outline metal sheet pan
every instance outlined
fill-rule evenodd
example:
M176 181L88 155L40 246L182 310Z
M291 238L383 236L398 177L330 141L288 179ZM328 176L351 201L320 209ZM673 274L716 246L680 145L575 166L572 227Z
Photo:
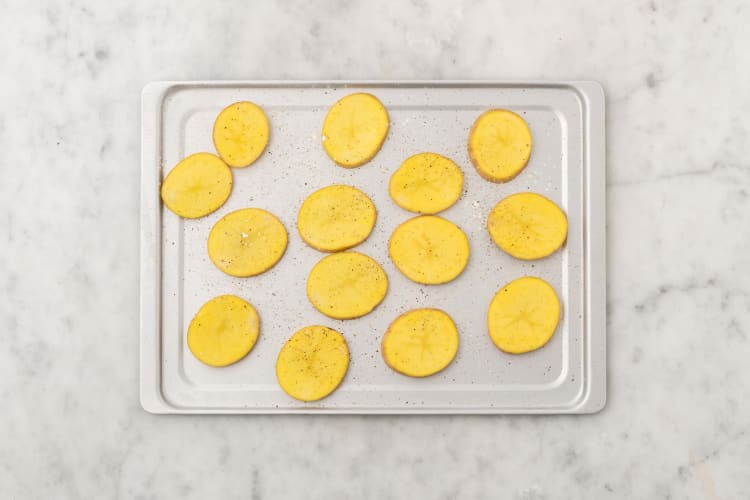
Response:
M603 408L606 394L604 93L595 82L250 82L158 82L147 85L142 94L142 151L140 391L143 408L154 413L589 413ZM333 183L352 184L370 195L378 210L378 220L369 240L356 248L382 263L391 285L385 301L372 313L360 319L339 322L319 314L306 300L305 283L310 268L325 255L306 246L296 232L296 214L303 199L314 190ZM388 257L387 242L395 226L414 215L397 207L388 197L388 178L406 157L426 150L451 157L465 172L465 192L457 204L440 214L463 228L471 242L471 260L461 276L447 285L429 286L414 284L399 273ZM263 156L250 168L234 170L234 190L225 207L200 220L183 220L163 208L159 198L160 181L183 156L200 151L212 151L211 126L220 108L239 100L251 100L264 108L271 123L271 140ZM540 276L554 286L564 306L557 332L543 349L523 355L507 355L494 347L486 332L486 309L493 295L503 284L523 275ZM274 365L280 347L295 330L310 324L324 324L343 332L351 351L351 364L343 384L331 396L314 403L301 403L287 396L276 384ZM291 238L284 258L271 270L257 277L241 279L222 274L208 259L205 240L212 225L227 212L244 207L262 207L275 213L285 225ZM488 212L501 198L518 191L536 191L556 201L569 215L569 234L564 248L546 259L524 263L505 254L492 243L484 226ZM451 314L460 331L460 351L450 367L430 378L414 379L392 372L380 358L380 341L389 323L402 312L417 307L438 307ZM226 368L211 368L194 359L186 346L185 331L194 313L208 299L229 292L253 302L261 317L261 335L252 352L244 360ZM327 108L340 97L356 91L372 92L387 106L392 124L381 152L369 163L357 169L338 168L323 152L319 133ZM530 126L535 146L528 166L517 178L507 184L493 184L480 178L469 161L466 144L471 124L482 111L495 107L508 108L522 115Z

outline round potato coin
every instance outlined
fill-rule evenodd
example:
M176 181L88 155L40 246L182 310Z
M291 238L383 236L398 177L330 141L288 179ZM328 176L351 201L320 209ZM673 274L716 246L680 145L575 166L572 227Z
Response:
M343 185L332 185L316 191L309 196L303 203L299 211L297 222L298 231L303 240L312 247L322 251L333 252L347 249L357 245L367 239L374 226L376 218L376 210L374 205L367 195L354 187Z
M197 153L187 157L181 161L172 169L164 180L161 187L161 197L165 205L174 213L185 218L198 218L210 214L222 206L226 201L231 193L233 180L231 169L218 157L209 153Z
M432 375L446 368L454 359L458 349L459 340L457 328L450 316L441 310L428 308L413 310L402 314L391 323L382 341L381 352L386 363L394 370L405 375L416 377L424 377Z
M534 277L522 277L507 284L497 292L490 304L487 318L489 335L494 344L501 350L508 353L519 354L539 349L547 343L555 332L560 316L560 302L553 288L544 280Z
M252 102L243 101L231 104L221 111L214 122L213 133L213 141L218 154L229 166L238 168L248 166L257 160L267 146L269 138L269 123L263 110Z
M210 231L208 239L208 253L211 260L220 270L232 276L247 277L261 274L275 265L285 252L288 240L287 233L283 225L273 214L259 208L246 208L229 213L217 222Z
M341 252L324 257L312 269L307 280L307 296L314 307L323 314L336 319L350 319L359 317L369 313L384 299L388 288L388 279L382 267L373 259L366 255L356 252Z
M543 196L533 193L518 193L509 196L500 201L492 210L487 219L487 228L493 241L504 251L514 257L525 260L532 260L542 258L551 254L561 247L566 240L568 227L566 215L556 204Z
M223 295L211 299L202 306L191 321L187 333L187 343L190 350L197 359L210 366L220 367L232 364L245 357L255 345L259 332L259 317L254 307L243 299L233 295Z
M524 119L512 111L501 109L493 109L482 114L475 122L470 133L468 144L469 155L473 164L480 175L487 180L498 183L509 181L521 172L526 165L530 157L532 142L530 130Z
M276 362L276 374L279 385L290 396L298 400L306 402L317 401L329 395L340 385L347 371L350 357L346 341L340 333L333 329L322 326L307 326L294 333L281 349Z
M392 235L389 244L389 254L396 267L408 278L418 283L429 284L442 284L455 279L464 269L467 264L470 252L468 239L462 230L451 222L438 216L425 215L412 218L398 226Z
M322 138L325 151L332 160L343 167L351 168L360 166L373 158L382 146L389 128L389 117L384 105L374 96L367 93L355 93L343 97L330 108L325 118L322 130Z
M460 169L452 160L435 153L420 153L407 158L390 178L389 189L390 196L398 206L410 211L425 214L435 214L452 206L459 198L463 189L463 175Z

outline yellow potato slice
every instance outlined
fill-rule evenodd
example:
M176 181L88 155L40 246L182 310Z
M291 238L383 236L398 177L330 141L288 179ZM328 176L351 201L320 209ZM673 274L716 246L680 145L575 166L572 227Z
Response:
M187 157L181 161L172 169L164 180L161 187L161 197L165 205L174 213L185 218L198 218L210 214L222 206L226 201L231 193L233 180L231 169L218 157L209 153L197 153Z
M450 159L435 153L420 153L407 158L391 177L389 185L389 192L391 197L397 205L409 211L426 214L435 214L452 206L460 197L463 187L463 175L459 167Z
M218 154L229 166L238 168L248 166L257 160L267 145L269 138L269 123L263 110L252 102L243 101L234 103L223 109L216 118L213 129L213 141Z
M384 360L394 370L405 375L416 377L424 377L432 375L446 368L452 361L457 353L459 341L458 332L456 327L450 316L440 309L415 309L403 314L391 323L382 341L381 349Z
M566 240L568 227L566 215L556 204L543 196L533 193L518 193L509 196L500 201L493 209L487 218L487 228L494 242L503 250L514 257L525 260L531 260L545 257L551 254L561 247Z
M524 353L538 349L545 345L555 332L560 316L560 302L553 288L544 280L534 277L523 277L510 282L497 292L490 304L487 317L489 334L494 344L502 351L514 354Z
M307 326L296 332L284 345L278 355L276 366L276 373L279 384L286 393L297 400L308 402L320 400L333 392L341 383L347 371L350 357L346 341L342 335L335 330L322 326Z
M298 231L303 240L312 247L322 251L333 252L350 248L364 241L370 234L374 226L376 218L376 210L374 205L367 195L354 187L343 185L332 185L314 192L304 201L299 211L297 222Z
M392 235L389 244L390 257L398 269L408 278L418 283L429 284L442 284L454 279L465 269L469 256L469 242L463 231L453 223L437 216L424 215L412 218L398 226Z
M331 159L341 166L349 168L360 166L372 159L382 146L389 128L389 116L384 106L375 96L365 93L355 93L344 97L335 103L329 110L324 121L322 132L322 137L324 149Z
M312 269L307 280L307 296L314 307L323 314L336 319L350 319L359 317L369 313L384 299L388 288L388 279L382 267L373 259L366 255L356 252L343 252L330 255L322 259Z
M525 121L518 115L509 110L499 109L493 109L482 114L475 122L470 133L468 144L469 153L471 160L479 174L487 180L498 183L509 181L521 172L526 165L530 157L532 142L530 131Z
M191 321L187 333L187 343L190 350L197 359L210 366L221 367L237 362L248 354L256 343L259 332L259 317L254 307L239 297L232 295L223 295L211 299L202 306Z
M273 214L259 208L246 208L229 213L217 222L210 231L208 239L208 253L211 260L219 269L227 274L238 277L247 277L260 274L274 266L284 254L288 240L287 233L283 225Z

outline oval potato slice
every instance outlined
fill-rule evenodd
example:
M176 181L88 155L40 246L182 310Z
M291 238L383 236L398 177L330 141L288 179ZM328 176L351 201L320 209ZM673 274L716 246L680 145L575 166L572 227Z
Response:
M351 319L367 314L380 304L387 292L388 282L387 276L381 266L373 259L366 255L356 252L344 252L333 254L323 258L312 268L307 281L307 296L314 307L323 314L336 319Z
M562 246L566 239L568 226L566 215L555 203L541 195L533 193L518 193L509 196L500 201L491 211L487 220L487 228L493 241L504 251L514 257L525 260L532 260L545 257L553 253Z
M453 223L438 216L425 215L412 218L398 226L392 235L389 244L389 254L396 267L408 278L418 283L429 284L442 284L455 279L464 269L467 264L470 252L468 239L463 231Z
M269 138L269 123L264 111L254 103L246 101L232 103L221 111L214 122L213 133L213 139L214 145L219 155L229 166L239 168L248 166L257 160L267 146Z
M374 226L376 218L376 209L370 198L363 192L353 187L344 185L333 185L317 190L305 199L299 211L297 222L298 231L303 240L312 247L322 251L333 252L347 249L357 245L367 239Z
M372 159L377 153L383 144L389 128L389 117L384 105L374 96L367 93L355 93L343 97L330 108L324 120L322 131L322 140L325 151L332 160L341 166L349 168L360 166Z
M275 265L284 254L288 239L286 230L281 222L271 213L259 208L247 208L234 211L226 215L213 226L208 236L208 254L212 262L224 273L237 277L247 277L261 274Z
M459 339L458 332L455 324L448 314L438 309L425 308L408 311L395 319L389 327L382 341L381 350L385 362L394 370L405 375L416 377L424 377L432 375L446 368L454 359L458 349Z
M451 160L441 155L434 153L420 153L407 158L390 178L389 187L390 196L397 205L409 211L426 214L435 214L452 206L459 198L463 189L463 175L459 167Z
M512 111L501 109L493 109L482 114L475 122L471 130L468 143L469 156L478 173L487 180L498 183L509 181L519 174L527 164L531 153L532 140L530 131L525 121L518 115Z
M222 206L226 201L231 193L233 180L231 169L218 157L209 153L197 153L182 159L168 174L161 185L161 197L165 205L174 213L185 218L200 218L213 212Z
M555 332L560 316L560 302L553 288L544 280L534 277L522 277L507 284L497 292L490 304L487 317L489 335L494 344L502 351L514 354L526 353L540 348L548 342Z
M190 350L197 359L210 366L220 367L232 364L245 357L253 348L257 340L259 332L259 318L254 306L242 299L233 295L222 295L209 300L201 307L192 320L187 331L187 343Z
M307 326L294 333L281 349L276 362L276 374L279 385L290 396L298 400L308 402L320 400L333 392L341 383L347 371L350 357L347 344L343 336L335 330L322 326Z

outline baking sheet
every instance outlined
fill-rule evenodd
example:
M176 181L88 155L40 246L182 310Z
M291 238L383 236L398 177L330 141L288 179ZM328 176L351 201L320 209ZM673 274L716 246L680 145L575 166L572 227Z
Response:
M591 413L604 407L606 390L604 171L604 95L598 83L587 82L155 82L143 89L142 111L141 405L148 411L156 413ZM388 274L390 285L385 301L371 314L355 320L332 320L314 309L305 296L306 277L314 264L326 255L303 244L296 230L296 214L306 195L334 182L352 185L369 194L379 211L376 226L368 240L354 248L375 258ZM438 287L409 282L391 263L386 246L393 228L415 215L398 207L388 198L388 179L405 158L426 150L452 158L465 172L464 194L454 206L439 214L459 225L469 237L472 251L467 269L454 281ZM215 213L198 220L183 220L162 207L159 197L160 181L181 158L199 151L215 152L210 138L213 121L223 107L238 100L250 100L264 108L271 124L271 140L262 157L248 169L233 169L234 189L227 203ZM508 355L495 348L486 332L486 309L493 295L504 284L523 275L541 276L555 288L564 307L558 330L545 348L523 355ZM328 325L344 334L352 357L344 383L330 396L315 403L301 403L284 394L275 381L275 360L281 346L295 330L310 324ZM206 254L206 239L213 224L226 213L244 207L261 207L277 215L289 231L289 244L283 259L270 271L253 278L232 278L215 268ZM535 191L560 204L569 217L568 241L562 250L543 260L523 262L506 255L493 244L485 228L487 214L500 199L518 191ZM455 361L434 377L415 379L395 373L381 360L380 343L388 324L401 313L417 307L437 307L449 313L459 328L460 346ZM259 340L248 356L230 367L214 368L202 364L188 351L184 333L193 315L206 300L229 292L253 303L262 319ZM326 155L320 143L320 129L328 107L343 95L360 91L372 92L388 109L392 126L380 153L369 163L357 169L338 168ZM534 145L528 166L514 181L496 185L480 178L469 161L466 144L470 127L482 111L496 107L511 109L523 116L531 129Z

